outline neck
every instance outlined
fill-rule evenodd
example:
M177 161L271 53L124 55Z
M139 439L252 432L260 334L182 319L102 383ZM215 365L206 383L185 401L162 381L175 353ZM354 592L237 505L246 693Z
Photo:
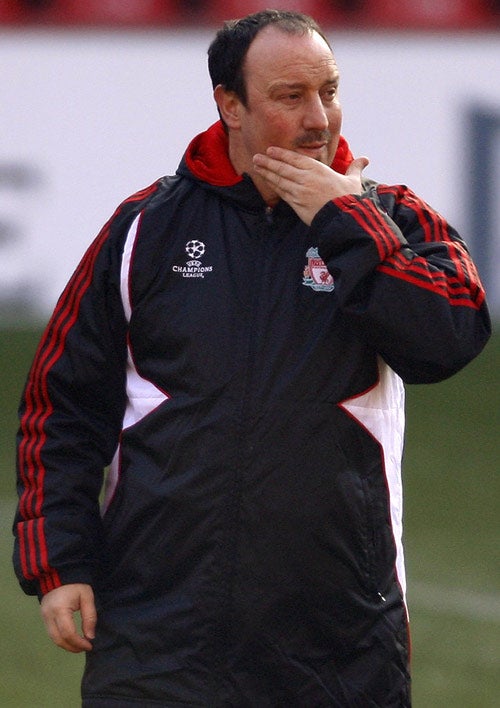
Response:
M270 206L274 206L280 201L280 197L268 183L265 179L255 173L252 161L242 157L242 153L238 149L233 140L229 140L229 158L235 170L238 175L248 174L257 190L260 194L265 202Z

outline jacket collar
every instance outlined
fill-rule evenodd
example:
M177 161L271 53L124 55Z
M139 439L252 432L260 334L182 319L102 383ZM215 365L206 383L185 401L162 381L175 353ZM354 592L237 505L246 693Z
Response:
M184 174L183 162L191 176L216 187L232 187L243 181L243 176L237 174L230 161L228 151L228 137L223 128L221 121L217 121L209 128L195 137L190 143L184 155L179 171ZM353 161L353 156L345 139L341 135L332 168L336 171L344 174L348 166Z

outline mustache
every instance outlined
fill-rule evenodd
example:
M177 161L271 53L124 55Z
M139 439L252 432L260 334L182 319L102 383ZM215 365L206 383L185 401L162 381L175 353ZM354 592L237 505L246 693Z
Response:
M304 133L298 137L294 141L294 147L306 146L310 144L314 144L320 142L330 142L332 138L331 132L328 130L311 130Z

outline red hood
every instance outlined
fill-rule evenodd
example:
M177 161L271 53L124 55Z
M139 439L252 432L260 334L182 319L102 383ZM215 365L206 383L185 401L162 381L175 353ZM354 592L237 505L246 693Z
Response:
M222 126L221 121L217 121L207 130L196 136L189 144L184 157L188 168L195 177L215 186L231 186L240 182L244 178L236 173L229 159L228 150L228 137ZM337 150L331 167L336 171L344 174L348 166L354 158L345 139L340 136Z

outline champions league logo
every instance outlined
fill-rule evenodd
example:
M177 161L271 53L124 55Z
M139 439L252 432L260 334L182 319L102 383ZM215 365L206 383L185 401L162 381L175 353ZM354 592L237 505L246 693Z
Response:
M312 247L306 252L307 264L304 269L303 280L303 284L311 288L316 291L330 292L334 290L334 281L332 276L329 272L324 262L319 256L317 248Z
M213 268L212 266L204 266L200 260L205 253L205 244L201 241L195 239L187 242L185 246L185 250L189 258L186 262L186 264L181 266L175 264L172 268L173 272L176 273L181 274L183 278L204 278L206 273L212 272Z
M199 259L204 255L205 251L205 244L198 240L192 240L186 243L185 248L186 252L191 259Z

